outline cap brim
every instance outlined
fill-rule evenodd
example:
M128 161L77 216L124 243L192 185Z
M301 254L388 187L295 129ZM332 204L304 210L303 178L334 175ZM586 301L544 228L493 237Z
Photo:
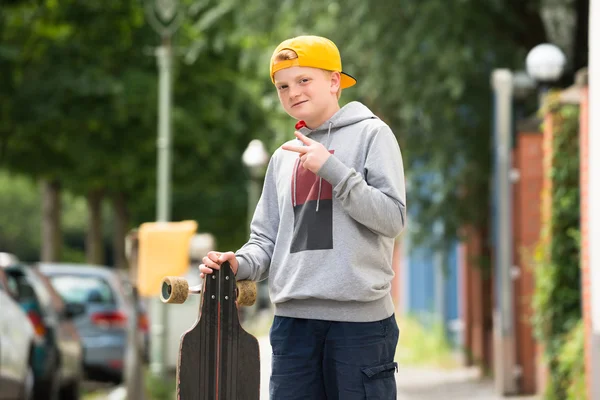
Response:
M354 86L357 82L355 78L348 74L344 72L341 72L341 88L344 89Z

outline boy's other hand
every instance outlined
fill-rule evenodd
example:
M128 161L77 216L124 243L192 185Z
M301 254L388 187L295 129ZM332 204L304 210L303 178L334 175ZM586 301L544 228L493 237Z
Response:
M214 251L210 251L202 260L203 264L200 264L199 268L200 272L200 277L203 279L205 275L213 273L213 270L219 270L222 263L228 261L234 274L237 274L238 264L237 260L233 252L227 252L223 253Z
M303 167L308 170L316 174L317 172L331 155L324 145L314 140L307 137L296 130L295 135L306 146L284 145L283 144L282 149L298 153Z

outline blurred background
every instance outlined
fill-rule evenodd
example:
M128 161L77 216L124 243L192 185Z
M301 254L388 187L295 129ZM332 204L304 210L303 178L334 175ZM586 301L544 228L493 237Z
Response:
M260 193L266 163L274 150L293 135L295 122L282 111L267 71L273 48L286 38L303 34L325 35L339 46L345 71L358 78L359 85L342 93L341 104L359 99L393 128L404 155L409 223L395 245L393 294L401 333L397 359L401 366L397 375L399 399L499 399L506 395L545 399L599 399L600 349L600 303L591 288L600 289L600 268L590 245L600 232L600 222L591 205L596 204L599 148L589 132L600 125L589 104L599 107L600 88L589 75L600 74L599 50L589 45L600 40L600 5L589 0L358 0L313 2L286 0L130 0L110 1L2 0L0 14L0 399L174 399L174 374L179 336L195 323L199 300L192 297L181 307L159 303L157 278L174 273L198 284L197 263L208 250L235 251L247 240L249 221ZM261 343L262 398L267 396L270 350L267 336L272 316L266 282L261 282L257 305L242 311L244 325ZM137 260L144 251L155 260L169 254L175 262L158 265ZM182 228L176 221L195 222Z

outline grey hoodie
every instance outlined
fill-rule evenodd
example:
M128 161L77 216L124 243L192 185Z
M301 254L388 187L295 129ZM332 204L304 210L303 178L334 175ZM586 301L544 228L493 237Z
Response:
M316 175L302 167L297 153L278 148L272 156L266 173L263 191L252 220L250 240L235 254L239 264L237 279L263 280L269 277L269 291L276 315L290 317L340 321L369 322L383 319L393 315L394 307L390 292L393 275L392 258L394 240L402 231L406 218L405 191L402 157L397 141L390 128L361 103L351 101L315 131L303 126L300 132L325 145L333 155L325 162ZM303 144L295 139L287 143Z

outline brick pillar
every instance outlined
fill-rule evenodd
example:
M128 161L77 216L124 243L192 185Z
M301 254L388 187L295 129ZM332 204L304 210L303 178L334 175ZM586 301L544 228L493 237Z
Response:
M478 231L472 227L465 227L462 233L463 241L460 247L460 255L461 297L460 305L462 317L464 321L464 335L465 359L466 365L479 365L486 369L490 369L493 365L491 345L492 341L491 313L492 309L491 298L491 281L487 275L488 273L481 266L483 239Z
M473 337L472 332L473 317L472 308L470 305L470 295L471 289L470 282L472 278L469 270L468 257L469 246L464 240L459 246L458 252L459 268L459 274L461 281L459 287L460 287L459 298L459 312L463 321L463 343L465 356L464 361L466 365L473 365L472 348ZM465 231L464 235L468 238Z
M588 190L587 197L589 206L587 210L587 235L589 242L592 246L587 247L588 273L590 288L587 298L588 311L591 315L591 335L586 337L588 341L589 373L588 388L590 400L600 399L600 338L600 213L599 207L600 199L600 94L600 48L598 44L600 40L600 1L590 1L589 32L589 62L589 89L586 93L586 99L589 112L586 123L588 143L587 166Z
M553 117L551 113L547 113L544 118L543 141L542 145L543 153L543 179L542 190L544 194L542 205L542 224L546 224L550 223L551 217L551 204L552 200L551 197L552 183L550 173L552 166L553 144Z
M580 186L581 240L582 292L583 314L585 334L585 355L586 385L589 389L589 372L591 368L590 345L588 338L590 338L592 333L591 317L589 255L589 230L588 226L589 216L588 190L589 178L589 172L588 168L589 158L588 115L587 87L582 92L582 96L585 98L580 105L580 130L579 134L580 144Z
M537 390L536 367L537 343L533 335L533 329L531 322L533 311L531 304L535 287L533 265L533 255L540 237L541 223L541 215L540 204L543 181L543 172L542 163L543 153L542 148L543 136L538 132L520 132L517 137L517 145L513 154L514 167L518 169L520 177L513 187L513 214L514 264L519 267L520 273L514 283L515 330L517 349L516 361L523 371L519 383L519 394L535 394Z
M585 357L586 385L589 399L593 399L592 391L593 379L593 357L594 349L593 344L594 333L592 328L591 273L590 269L589 210L589 101L589 88L584 86L581 93L582 97L580 105L580 174L581 238L582 291L583 315L585 331Z
M542 181L542 197L540 218L542 227L550 223L551 217L551 208L552 200L551 196L552 184L550 173L552 166L553 144L553 117L551 113L547 113L544 118L543 124L542 153L543 151L542 164L542 170L543 174ZM538 342L536 346L536 358L537 372L536 377L538 394L542 394L547 386L547 382L549 373L548 367L544 359L544 345ZM546 235L545 237L542 230L540 239L546 241L550 239Z

